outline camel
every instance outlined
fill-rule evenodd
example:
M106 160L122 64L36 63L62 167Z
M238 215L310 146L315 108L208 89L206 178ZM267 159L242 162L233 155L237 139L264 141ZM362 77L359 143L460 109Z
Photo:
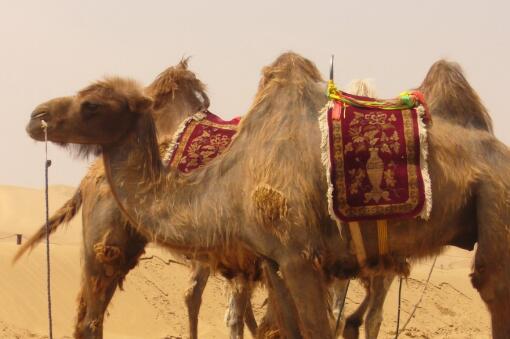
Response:
M52 233L62 224L68 223L83 206L83 233L84 265L78 312L74 336L78 338L102 338L104 314L117 286L121 289L127 273L136 266L149 240L137 232L129 223L117 207L105 178L102 163L96 161L91 167L71 199L64 204L50 219L49 225ZM164 136L172 136L182 121L190 115L209 106L209 99L205 91L205 87L188 68L188 59L183 59L178 65L169 68L160 74L155 81L144 90L155 102L154 116L160 138ZM210 273L207 264L196 262L192 264L192 271L189 288L185 295L185 299L189 315L190 338L197 338L198 316L201 297ZM17 259L45 238L45 224L19 250L13 260ZM246 308L246 322L253 335L256 331L256 324L251 307ZM235 281L238 277L234 277L232 284L238 285L232 300L235 306L238 293L246 293L247 285ZM236 321L231 321L232 336L239 331Z
M41 119L48 121L48 138L52 142L81 144L83 151L101 152L110 186L119 206L140 233L175 251L196 257L221 254L239 260L244 252L254 253L263 258L268 271L280 270L274 281L275 295L291 313L281 313L288 337L333 338L328 323L325 296L325 277L352 277L361 275L370 268L359 265L349 246L349 229L339 230L329 216L326 199L327 186L321 161L318 113L325 103L321 76L312 62L294 53L286 53L266 68L254 103L241 124L238 133L229 150L214 162L186 177L162 167L151 110L152 101L145 96L136 82L120 78L109 78L89 86L74 96L50 100L35 109L26 130L33 139L42 141ZM510 307L507 224L510 218L508 189L510 157L509 149L488 132L461 126L437 116L429 130L429 165L434 203L429 220L415 219L389 221L388 225L392 256L414 259L434 255L449 243L478 244L472 281L491 312L493 338L507 338L510 334L510 325L505 319ZM363 233L368 257L378 261L377 242L370 221L359 224Z
M149 240L138 233L123 216L116 206L104 176L104 170L101 163L96 162L91 167L71 199L64 204L50 219L49 224L51 233L74 218L83 204L83 242L85 261L77 322L75 330L75 337L102 337L104 314L117 286L121 289L128 272L136 266ZM171 110L175 100L169 100L165 97L171 94L174 99L176 93L168 94L172 88L193 88L201 97L203 101L202 106L207 107L209 100L202 84L188 68L188 59L162 72L155 81L143 90L147 95L159 101L154 113L156 126L161 126L158 130L159 137L172 135L184 117ZM235 338L243 335L238 323L246 323L252 335L256 335L257 326L249 299L254 283L235 277L230 282L229 308L227 312L227 324L231 329L231 337ZM210 271L208 266L199 262L191 262L192 270L189 289L184 296L188 310L189 320L190 338L198 338L198 317L201 301L201 296L209 277ZM370 281L366 281L367 297L360 308L350 318L350 326L360 326L364 314L377 292L370 292ZM45 238L46 226L42 225L38 231L22 245L15 256L14 262ZM375 93L370 83L363 80L356 80L349 85L349 92L359 95L375 97ZM343 300L342 290L346 287L346 280L336 280L331 289L335 298L331 307L337 311L339 302ZM247 306L243 317L236 306L248 297ZM178 108L185 110L179 113L198 111L198 108ZM372 317L368 316L366 328L372 328ZM382 303L377 311L370 308L369 314L382 312ZM97 290L97 286L109 286ZM269 315L266 321L273 323ZM337 329L342 332L343 324ZM338 318L338 313L334 313L334 318ZM264 336L265 330L259 336Z
M429 109L433 117L440 117L464 127L483 130L493 134L492 120L486 108L481 102L479 96L466 79L463 71L459 64L444 60L439 60L432 65L421 84L417 89L424 94ZM359 328L367 308L369 309L365 323L366 339L377 338L382 319L382 310L387 292L395 276L390 273L382 276L371 276L366 284L367 296L354 313L347 318L343 334L345 338L355 339L359 337ZM452 245L468 250L473 250L473 243L472 239L461 237L452 241ZM336 298L343 301L343 293ZM364 96L376 97L373 94Z
M102 164L96 162L91 167L72 198L50 218L50 232L55 232L61 224L67 223L76 215L83 203L83 231L85 262L75 334L76 338L89 337L102 337L104 314L117 286L122 290L122 284L127 274L138 262L148 240L134 230L116 207L105 179ZM208 99L203 86L187 68L187 60L183 60L180 64L163 72L144 92L159 102L155 111L155 124L160 127L159 135L172 135L179 124L188 114L199 110L199 102L192 102L197 108L180 107L178 112L172 111L168 101L175 105L175 101L187 101L175 97L174 88L191 88L202 96L202 106L208 106ZM210 274L209 267L195 261L192 265L191 286L186 295L186 302L189 312L190 338L197 338L198 314L203 290ZM232 337L237 337L240 330L236 307L239 298L245 299L247 295L251 295L250 282L244 281L238 282L235 276L232 282L232 294L227 319L232 331ZM44 238L46 225L42 225L40 229L21 247L14 259L15 261ZM246 322L252 334L255 335L256 324L250 304L246 311ZM352 86L353 93L368 95L369 88L362 81ZM170 94L174 100L168 100Z
M104 314L117 286L122 290L122 285L129 271L136 266L148 241L132 228L116 206L105 179L102 165L96 162L91 167L71 199L64 204L50 219L50 233L55 232L61 224L66 224L74 218L83 204L83 236L85 261L75 335L78 338L91 336L102 337ZM162 72L155 81L143 90L147 95L159 101L155 110L156 126L161 126L158 130L158 140L162 136L171 136L179 124L191 112L199 111L199 108L178 108L182 114L174 114L171 106L175 100L168 100L167 96L175 97L174 88L193 88L202 98L204 107L208 106L209 100L202 84L188 68L188 59ZM229 308L226 315L227 324L231 329L231 337L235 338L240 333L239 324L245 322L254 337L257 327L249 299L252 293L253 283L234 276L230 281ZM201 297L210 273L208 266L198 262L191 262L190 287L184 296L189 316L190 338L198 338L198 317L201 301ZM370 292L370 282L366 280L367 296L360 308L350 318L350 326L360 327L365 312L369 309L369 315L373 312L368 306L377 292ZM45 238L46 226L42 225L36 233L21 246L14 259L15 261ZM369 82L362 80L356 80L349 85L349 92L359 95L375 97L375 93ZM334 318L338 317L339 302L344 299L341 291L346 288L346 280L336 280L332 290L336 298L333 302ZM245 320L236 306L248 297ZM372 328L372 317L368 316L366 328ZM338 329L340 334L343 329L343 324ZM108 286L98 290L96 286ZM382 304L377 306L382 313ZM268 322L275 322L268 316ZM89 292L91 288L96 289L93 293ZM264 330L259 336L264 336ZM93 287L89 286L93 280Z

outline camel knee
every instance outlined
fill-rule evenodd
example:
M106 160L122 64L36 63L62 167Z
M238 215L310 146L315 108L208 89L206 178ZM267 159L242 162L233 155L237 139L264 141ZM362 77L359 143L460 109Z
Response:
M104 243L98 243L94 245L94 249L96 256L96 258L99 262L104 263L110 263L116 260L121 257L122 253L119 247L117 246L108 245Z
M288 208L286 198L282 192L268 185L264 184L256 187L252 194L252 199L255 207L259 214L259 217L267 224L271 224L286 217Z
M480 260L475 260L474 270L470 276L473 287L478 291L482 299L489 305L493 302L497 301L506 294L508 296L507 280L500 276L500 273L490 268Z

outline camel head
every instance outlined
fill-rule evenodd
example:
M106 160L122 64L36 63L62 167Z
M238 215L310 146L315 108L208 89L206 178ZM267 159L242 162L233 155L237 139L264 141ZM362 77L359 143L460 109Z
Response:
M69 144L94 145L99 145L103 146L117 142L130 131L140 116L151 112L152 100L144 95L142 89L135 81L116 77L111 77L94 83L80 91L74 96L55 98L37 106L31 115L30 120L26 128L28 135L38 141L44 141L44 131L41 125L43 119L47 124L47 130L48 140L63 145Z

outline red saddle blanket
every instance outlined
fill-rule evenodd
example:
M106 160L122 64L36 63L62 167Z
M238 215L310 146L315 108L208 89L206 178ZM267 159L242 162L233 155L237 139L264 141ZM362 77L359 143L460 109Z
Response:
M383 101L338 92L337 98L330 101L328 109L322 118L323 144L323 157L328 173L330 211L335 219L347 222L352 221L413 217L419 215L426 219L430 211L430 180L428 175L426 159L427 154L426 125L428 118L424 105L414 97L410 98L408 94L402 104L399 99Z
M183 122L167 150L163 160L165 164L179 170L184 173L188 173L195 169L205 165L222 153L228 148L237 130L238 125L240 121L238 117L228 121L223 120L209 111L204 112L198 112Z

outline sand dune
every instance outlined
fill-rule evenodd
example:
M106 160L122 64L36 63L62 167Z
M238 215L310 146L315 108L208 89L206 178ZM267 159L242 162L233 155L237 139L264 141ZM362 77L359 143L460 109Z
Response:
M184 305L183 294L188 285L188 268L177 264L168 265L163 262L171 256L162 249L149 248L144 258L156 255L153 259L142 260L139 266L130 273L125 284L125 291L116 294L108 311L109 315L105 322L105 338L187 338L187 316ZM456 249L450 249L438 259L427 291L420 306L402 338L490 338L489 316L479 296L471 286L468 277L472 261L472 253ZM17 249L14 238L0 240L0 323L0 338L47 338L47 313L45 247L41 246L13 267L10 260ZM76 218L67 230L60 231L52 237L51 255L52 263L52 292L54 332L56 338L71 338L80 279L80 237L81 231L80 218ZM0 236L13 233L31 234L43 221L44 213L43 192L39 190L5 186L0 186ZM199 331L201 338L228 338L228 332L223 321L226 304L223 281L219 278L212 278L206 289L200 316ZM431 262L427 261L415 266L410 278L403 284L402 313L401 325L406 321L412 308L420 296ZM394 283L388 295L380 338L394 338L397 307L398 283ZM51 207L56 210L74 191L72 187L58 186L50 190ZM348 312L353 310L365 295L359 284L354 283L349 291L346 308ZM254 297L255 312L259 318L264 310L260 307L265 297L264 291L258 291Z
M45 213L44 191L39 189L24 188L20 187L0 185L0 238L6 237L15 233L20 233L26 236L30 235L44 223ZM65 231L59 232L52 237L51 242L57 244L81 244L81 214L78 214ZM75 190L75 188L67 186L51 186L49 192L49 204L51 213L61 206L71 197ZM11 243L15 239L0 239L1 243L6 241Z

